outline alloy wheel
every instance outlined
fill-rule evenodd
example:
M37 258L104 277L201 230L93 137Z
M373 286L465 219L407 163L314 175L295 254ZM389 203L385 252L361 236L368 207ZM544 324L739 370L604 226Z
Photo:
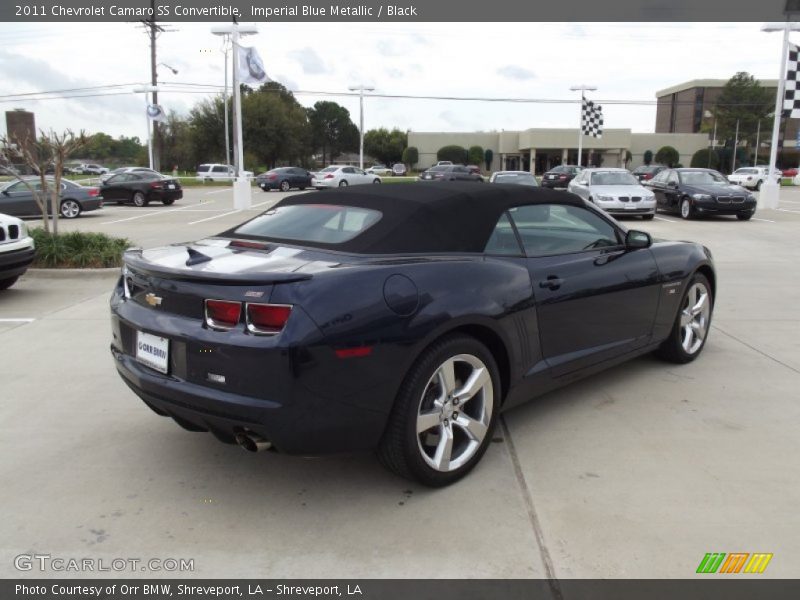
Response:
M76 201L72 200L65 200L61 205L61 215L66 218L74 218L79 215L81 210L79 205Z
M454 471L468 462L480 448L491 423L494 391L490 371L480 359L470 354L459 354L448 359L437 368L425 387L418 407L416 423L417 442L422 458L432 468L441 472Z
M711 305L708 290L702 282L695 282L687 292L680 316L681 338L681 345L687 354L692 355L699 351L707 334L708 327L711 311Z

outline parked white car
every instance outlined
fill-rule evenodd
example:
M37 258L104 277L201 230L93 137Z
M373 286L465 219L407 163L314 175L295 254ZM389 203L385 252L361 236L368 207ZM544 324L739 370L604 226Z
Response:
M210 182L219 181L232 181L236 176L235 167L231 165L212 163L198 165L196 173L196 179L200 181ZM251 180L254 176L253 171L243 171L244 176Z
M366 173L371 174L382 176L389 175L392 173L392 169L384 165L380 164L379 165L375 165L365 170Z
M109 169L100 165L91 163L85 163L77 166L72 169L74 172L86 175L100 175L108 173Z
M26 225L21 219L0 213L0 290L4 290L12 286L25 271L34 259L35 251L34 241L30 236Z
M350 185L371 184L381 184L381 177L366 172L356 167L341 165L331 165L317 172L312 180L312 186L318 189L323 189L337 187L345 187Z
M626 169L618 168L590 168L583 170L570 181L567 187L568 191L576 194L585 200L595 204L609 214L639 216L646 220L650 220L654 218L656 210L656 201L654 193L640 184L639 180Z
M750 189L759 190L768 177L768 167L748 167L740 168L728 176L728 181L733 184L739 185ZM776 181L780 184L782 174L778 169L773 172Z

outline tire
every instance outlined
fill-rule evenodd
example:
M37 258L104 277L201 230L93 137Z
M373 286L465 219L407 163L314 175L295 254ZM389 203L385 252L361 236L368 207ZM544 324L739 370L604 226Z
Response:
M754 213L737 213L737 219L741 221L748 221L752 218L753 214Z
M291 186L290 185L288 181L285 180L280 182L280 191L284 192L288 192L289 191Z
M175 200L174 198L163 198L161 201L163 205L169 206L170 205L174 204Z
M691 278L681 300L674 324L669 336L661 345L656 352L659 357L674 363L683 364L695 360L704 347L710 326L713 310L713 298L710 285L707 278L698 272Z
M681 198L680 209L680 214L682 218L686 220L690 220L694 218L694 211L692 206L691 201L688 197Z
M82 210L80 205L77 201L70 199L66 199L61 201L60 208L60 215L65 218L70 219L76 218L80 215Z
M436 342L423 352L408 372L399 390L389 421L378 448L378 458L385 467L401 476L431 487L441 487L451 484L465 476L479 461L489 445L498 416L501 390L498 370L494 358L487 348L475 339L465 335L450 335ZM464 390L466 382L474 379L471 391ZM446 456L448 444L442 438L450 440L448 457ZM454 396L461 388L463 397Z
M19 276L15 276L13 277L4 279L0 279L0 291L5 290L9 288L18 280Z
M147 206L149 202L146 196L143 192L135 191L132 197L132 201L135 206L139 207L143 207Z
M348 182L346 180L342 180L338 185L338 187L346 187L348 186Z
M373 181L373 184L381 184L381 180L377 178Z
M306 188L306 186L301 186L298 188L300 191L304 191Z
M650 221L654 219L655 215L656 214L647 214L642 216L642 219L646 221Z

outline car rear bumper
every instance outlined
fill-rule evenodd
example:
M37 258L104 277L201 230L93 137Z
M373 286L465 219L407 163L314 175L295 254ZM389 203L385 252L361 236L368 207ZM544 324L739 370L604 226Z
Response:
M149 200L177 200L183 197L183 189L177 189L175 190L159 190L151 191L149 195Z
M81 208L84 212L96 210L102 208L104 200L102 196L98 196L85 200L80 201Z

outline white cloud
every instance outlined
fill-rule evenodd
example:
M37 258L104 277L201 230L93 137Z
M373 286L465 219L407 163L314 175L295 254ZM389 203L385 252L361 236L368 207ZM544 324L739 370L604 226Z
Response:
M515 65L508 65L501 67L496 70L497 74L509 79L524 81L536 78L536 74L531 70Z

